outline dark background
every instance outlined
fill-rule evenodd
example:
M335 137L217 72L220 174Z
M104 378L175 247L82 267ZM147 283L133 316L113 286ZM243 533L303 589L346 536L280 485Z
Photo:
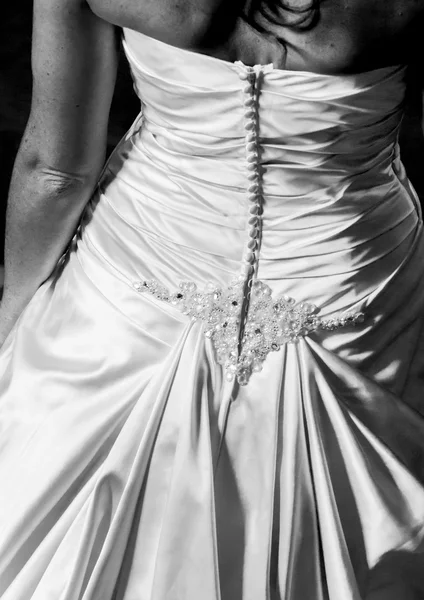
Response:
M20 2L5 2L0 10L0 67L0 266L3 262L3 243L4 217L9 181L14 158L28 117L31 89L30 54L32 10L32 0L20 0ZM420 91L416 82L412 78L412 84L402 130L401 139L402 156L409 175L423 202L424 198L424 145L420 124ZM108 143L110 151L132 122L139 110L138 100L132 91L132 84L126 63L121 52L121 57L117 84L111 112Z

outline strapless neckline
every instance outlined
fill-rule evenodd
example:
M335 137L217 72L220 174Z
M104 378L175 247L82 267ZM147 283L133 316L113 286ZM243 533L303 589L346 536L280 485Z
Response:
M281 77L293 76L339 80L353 80L365 78L381 75L406 69L406 65L400 64L389 65L356 73L346 73L334 74L315 72L316 71L285 69L276 67L271 63L248 65L239 59L232 61L227 60L207 54L179 47L150 36L131 28L123 28L124 39L130 32L130 35L139 36L146 43L156 44L165 50L179 53L191 60L197 59L218 67L220 66L237 71L240 66L268 72L272 71L273 75Z

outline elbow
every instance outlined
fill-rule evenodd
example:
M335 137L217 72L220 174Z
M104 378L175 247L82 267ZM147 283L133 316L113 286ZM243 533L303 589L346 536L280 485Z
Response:
M97 173L88 172L84 173L78 172L72 172L46 165L35 156L26 156L21 154L17 159L15 167L20 179L24 179L31 182L31 186L34 192L39 196L54 198L58 198L81 195L85 196L94 189L97 182Z
M37 183L37 187L41 194L51 197L62 197L81 193L93 189L95 184L92 178L44 167L36 170L35 177Z

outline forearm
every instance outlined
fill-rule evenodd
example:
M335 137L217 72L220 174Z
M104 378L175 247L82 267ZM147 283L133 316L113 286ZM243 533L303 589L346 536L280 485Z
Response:
M18 155L11 184L6 221L5 268L5 284L2 305L3 312L7 313L12 321L17 318L40 285L48 278L71 239L77 227L83 210L92 192L95 180L72 176L46 169L28 168Z

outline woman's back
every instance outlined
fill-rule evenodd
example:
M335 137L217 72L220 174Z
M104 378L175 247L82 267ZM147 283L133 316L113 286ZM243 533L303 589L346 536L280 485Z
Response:
M422 52L421 36L424 13L423 3L412 0L326 0L322 1L266 0L236 3L231 9L221 0L185 3L158 1L154 5L128 0L117 4L111 0L90 0L91 9L103 18L120 26L136 30L171 44L231 61L239 59L248 64L261 64L273 62L275 67L335 74L357 72L395 64L404 64L416 59ZM272 17L268 7L275 8Z

